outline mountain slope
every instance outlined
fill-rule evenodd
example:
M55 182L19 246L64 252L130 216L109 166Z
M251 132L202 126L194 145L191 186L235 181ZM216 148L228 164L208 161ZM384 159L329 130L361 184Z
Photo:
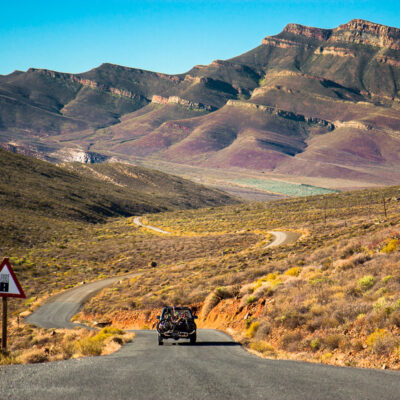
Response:
M21 217L24 213L94 222L104 221L108 217L125 216L176 209L229 204L237 201L222 192L216 191L177 177L139 167L116 164L99 165L90 169L80 164L61 167L42 161L0 150L1 169L0 174L0 206L6 215L17 214Z
M348 180L348 186L396 183L400 177L399 165L400 127L400 30L362 20L353 20L334 29L322 29L290 24L278 35L264 38L260 46L244 54L226 61L217 60L206 66L194 66L187 74L169 75L106 64L82 74L69 74L33 69L0 77L0 141L3 146L14 146L15 150L42 156L52 161L71 159L71 152L92 152L84 159L95 160L111 157L131 161L144 156L148 162L160 160L203 167L234 168L268 173L272 176L298 176L298 180L327 178ZM322 124L317 135L310 127L314 124Z

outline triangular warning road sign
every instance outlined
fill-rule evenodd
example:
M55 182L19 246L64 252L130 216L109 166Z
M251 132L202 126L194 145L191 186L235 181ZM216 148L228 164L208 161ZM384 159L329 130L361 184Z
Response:
M11 297L26 298L25 294L13 270L12 269L8 258L5 258L0 266L0 297Z

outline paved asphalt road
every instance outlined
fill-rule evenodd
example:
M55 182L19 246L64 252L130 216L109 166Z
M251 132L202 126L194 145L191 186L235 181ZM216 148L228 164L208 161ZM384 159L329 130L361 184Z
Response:
M296 241L301 235L300 233L294 232L274 231L269 231L267 232L271 234L275 237L273 241L266 246L264 247L266 248L275 247L280 245L292 243Z
M248 353L223 333L212 330L200 330L198 337L199 343L194 346L181 342L166 341L164 346L158 346L156 333L152 331L137 331L137 336L132 343L125 346L118 352L108 356L86 358L35 365L23 365L0 367L0 399L19 400L91 399L96 400L107 399L124 400L199 399L242 400L262 399L279 400L398 400L400 395L400 374L392 371L379 371L332 367L323 365L286 361L265 360Z
M104 288L111 285L118 280L126 278L140 275L140 272L127 275L113 277L80 286L55 296L29 316L26 318L26 322L45 328L72 328L77 326L77 324L70 322L72 316L76 314L87 300L99 291ZM2 399L0 391L0 400Z
M298 362L261 359L247 352L224 333L213 330L198 330L198 344L191 346L186 341L177 342L165 341L164 346L157 346L157 334L153 331L137 331L135 340L112 355L100 357L91 357L43 364L0 366L0 400L47 400L70 399L95 400L108 399L119 400L186 399L190 400L205 399L210 400L219 399L318 400L400 400L400 372L344 368ZM83 302L101 288L122 277L116 277L75 288L58 296L32 314L28 322L47 327L67 327L74 326L68 319L79 310ZM275 245L280 240L276 234Z
M70 322L72 316L78 312L84 303L86 301L100 290L112 284L116 281L123 278L137 276L141 274L136 273L128 275L113 277L77 287L54 297L28 317L27 316L26 321L40 327L49 328L72 328L78 325ZM298 239L299 234L292 232L269 231L275 236L275 239L265 247L273 247L292 242ZM151 226L144 226L162 233L166 232ZM138 216L134 222L142 226Z
M133 219L133 223L141 227L144 227L157 232L169 235L172 234L169 232L156 227L148 225L144 225L140 220L140 217L134 217Z

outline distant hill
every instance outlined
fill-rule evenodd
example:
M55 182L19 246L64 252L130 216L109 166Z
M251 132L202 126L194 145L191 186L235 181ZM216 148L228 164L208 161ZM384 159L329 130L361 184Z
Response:
M340 187L354 187L398 183L400 175L400 29L357 19L333 29L323 29L289 23L279 35L264 38L260 46L244 54L226 61L217 60L206 66L198 64L185 74L169 75L107 64L81 74L70 74L40 69L32 69L0 77L0 144L5 148L53 161L72 160L95 162L106 159L131 160L142 158L167 161L172 163L234 171L238 169L267 173L280 179L297 176L299 182L323 185L326 179L341 179Z
M220 191L214 190L177 177L139 167L116 164L101 165L86 167L80 164L74 165L57 166L44 161L0 150L0 206L3 213L19 215L20 223L24 223L23 218L24 214L32 214L93 222L101 222L110 217L137 215L170 210L223 205L237 202L237 200Z

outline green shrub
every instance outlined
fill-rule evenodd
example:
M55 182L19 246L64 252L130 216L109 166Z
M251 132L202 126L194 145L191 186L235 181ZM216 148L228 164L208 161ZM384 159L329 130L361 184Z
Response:
M302 336L300 332L294 332L292 333L287 333L282 336L280 343L281 347L286 350L291 351L297 351L298 349L298 343L302 340Z
M99 340L98 340L94 337L90 337L92 338L86 338L82 339L77 342L77 347L80 352L84 355L86 355L97 356L101 354L103 346L103 342Z
M291 310L282 315L280 319L283 326L290 329L294 329L304 324L305 320L305 317L296 311L295 310Z
M297 277L300 273L302 269L303 268L298 267L294 267L289 269L285 272L285 275L290 276Z
M248 329L252 323L256 320L254 317L250 317L246 319L245 320L245 328Z
M124 335L125 333L125 331L121 329L114 327L104 327L100 332L100 333L114 335Z
M366 338L366 343L373 353L380 355L389 354L393 350L396 345L396 342L392 334L390 334L387 330L383 329L378 329Z
M25 364L32 363L41 363L47 361L48 361L48 354L45 353L44 349L33 349L29 351L28 351L20 356L18 361L19 361Z
M246 300L246 304L251 304L257 301L257 298L255 296L251 295L247 297Z
M258 328L256 334L256 336L258 339L262 339L266 337L270 334L272 329L270 324L266 321L261 321Z
M380 250L384 253L389 253L393 252L397 250L400 242L398 239L394 238L395 239L392 239Z
M370 275L366 275L358 280L358 286L359 286L361 290L365 291L369 289L375 284L375 280L374 276Z
M310 341L310 346L314 352L315 351L316 351L320 349L321 347L321 342L320 338L315 338Z
M250 343L250 347L251 349L261 353L266 354L274 355L277 353L276 352L273 346L268 343L264 341L255 341Z
M110 338L114 336L119 336L124 334L125 332L119 328L109 327L105 327L99 332L94 336L82 339L77 341L76 345L79 351L84 355L89 355L96 356L100 355L105 344L106 339Z
M250 338L253 338L255 335L259 327L259 323L260 322L256 321L252 323L251 324L247 330L246 332L246 336Z
M329 335L326 337L325 337L323 341L326 346L331 350L338 348L341 340L341 336L336 334L332 334L334 335Z
M394 278L394 276L392 275L388 275L386 276L382 279L382 280L384 284L387 284L388 281Z

